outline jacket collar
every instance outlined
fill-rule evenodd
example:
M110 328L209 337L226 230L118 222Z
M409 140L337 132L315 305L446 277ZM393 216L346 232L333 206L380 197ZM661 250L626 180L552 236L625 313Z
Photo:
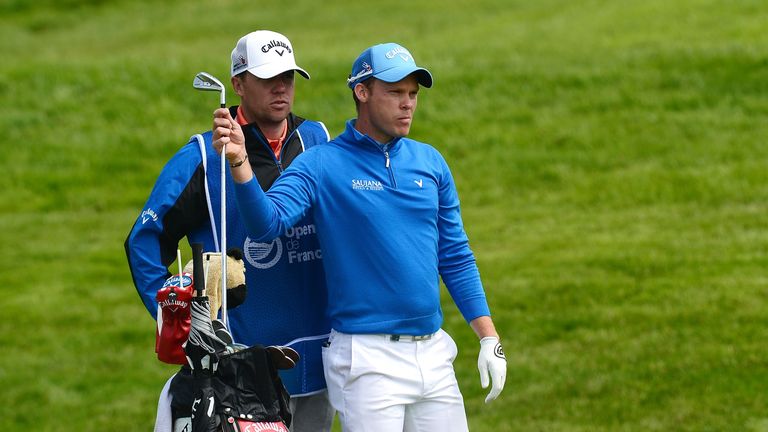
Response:
M345 141L358 145L365 148L372 146L380 151L394 153L399 149L400 143L403 139L403 137L398 137L386 143L382 144L378 142L369 136L360 132L354 127L355 125L356 119L351 119L346 122L346 128L343 135Z
M252 152L258 152L269 149L268 141L261 131L256 123L253 122L241 127L243 128L246 144L246 149L249 154ZM287 146L288 142L292 140L294 136L294 132L304 120L292 112L287 116L288 126L285 139L283 143L283 149ZM234 118L236 117L238 106L229 107L231 116Z

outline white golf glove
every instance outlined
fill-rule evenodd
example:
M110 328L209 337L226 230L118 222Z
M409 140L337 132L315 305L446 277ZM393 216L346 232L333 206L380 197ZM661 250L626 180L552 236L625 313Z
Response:
M478 369L480 373L480 379L482 388L487 388L491 382L492 384L491 390L484 401L488 403L498 397L504 387L507 367L504 353L498 338L496 337L485 337L480 340L481 347L478 358Z

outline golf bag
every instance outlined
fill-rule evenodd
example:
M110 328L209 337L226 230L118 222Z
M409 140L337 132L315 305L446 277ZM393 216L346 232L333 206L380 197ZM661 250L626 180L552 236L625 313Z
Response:
M176 427L171 430L198 431L287 431L292 419L288 408L289 396L280 380L277 370L287 368L285 360L275 360L283 355L278 351L283 347L270 347L254 346L219 358L216 373L209 377L194 377L192 367L184 366L170 381L168 393L171 397L169 411Z
M184 347L187 363L170 383L171 405L174 421L174 430L189 430L199 432L287 431L291 421L291 416L288 405L289 397L276 369L294 367L299 355L291 348L254 346L250 348L233 344L223 325L215 325L211 320L209 299L203 295L203 284L197 283L196 296L191 299L190 306L191 315L189 335ZM193 260L193 281L205 280L203 272L202 244L192 244Z

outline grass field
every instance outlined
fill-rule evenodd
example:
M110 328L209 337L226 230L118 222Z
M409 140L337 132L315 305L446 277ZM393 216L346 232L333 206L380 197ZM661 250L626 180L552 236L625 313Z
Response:
M354 56L371 44L398 40L435 74L435 86L421 93L412 137L438 146L451 166L460 192L465 223L507 353L510 374L500 400L485 406L476 370L477 341L447 297L445 326L462 349L455 363L472 431L768 431L768 79L768 5L758 0L652 0L344 2L146 1L0 0L0 125L4 131L0 184L0 431L151 431L159 389L175 368L157 362L153 350L153 323L132 287L122 244L163 163L194 133L208 129L217 97L191 89L192 76L201 69L226 78L230 52L238 37L259 27L281 31L293 39L299 62L314 77L308 83L298 79L296 113L323 120L334 136L355 113L345 80Z

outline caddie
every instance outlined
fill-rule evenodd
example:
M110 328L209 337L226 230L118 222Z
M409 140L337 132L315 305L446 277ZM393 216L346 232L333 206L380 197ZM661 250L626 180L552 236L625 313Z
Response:
M310 216L298 218L278 235L265 241L249 237L237 211L231 175L227 173L227 245L243 249L248 293L244 303L228 314L234 342L246 345L284 345L295 349L302 357L295 368L281 372L282 380L291 396L290 406L293 414L292 432L330 431L334 412L329 403L322 367L321 346L327 341L330 326L325 314L327 296L320 248L314 222ZM259 29L240 38L231 54L231 84L241 103L226 109L245 139L238 160L230 162L231 169L247 170L257 179L258 187L267 190L300 153L328 141L329 135L323 123L302 118L292 112L296 75L309 80L310 75L296 64L294 46L283 34ZM169 274L168 267L174 260L178 243L184 236L191 242L202 242L206 251L218 252L218 228L220 224L220 151L214 150L210 131L193 136L165 165L143 209L126 240L125 249L136 289L150 314L156 315L155 295Z

